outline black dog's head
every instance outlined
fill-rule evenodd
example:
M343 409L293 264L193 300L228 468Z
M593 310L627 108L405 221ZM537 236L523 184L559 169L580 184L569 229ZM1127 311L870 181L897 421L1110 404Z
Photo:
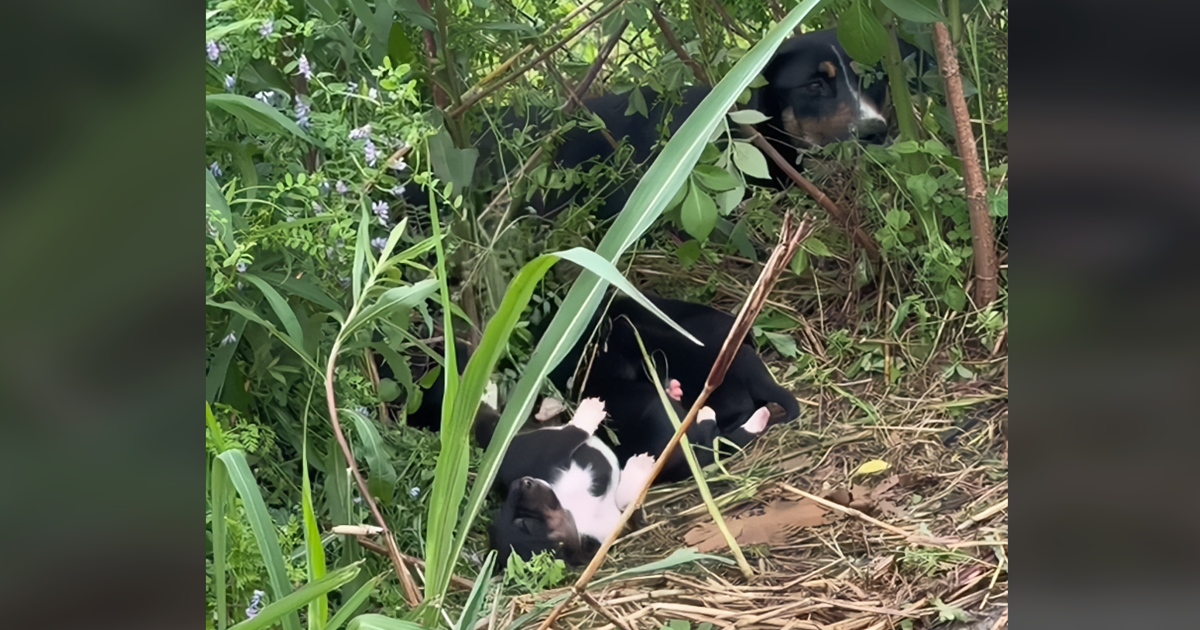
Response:
M782 45L762 73L768 84L756 92L749 106L772 118L764 124L783 134L789 144L799 150L854 138L876 143L884 141L888 128L886 80L876 80L864 89L861 79L851 66L851 59L838 42L835 29L807 33L790 39Z
M571 514L563 508L552 488L542 480L527 476L516 480L510 486L508 495L489 530L490 546L498 551L497 567L501 569L507 565L509 555L514 552L524 560L528 560L537 553L549 550L569 565L578 566L590 560Z

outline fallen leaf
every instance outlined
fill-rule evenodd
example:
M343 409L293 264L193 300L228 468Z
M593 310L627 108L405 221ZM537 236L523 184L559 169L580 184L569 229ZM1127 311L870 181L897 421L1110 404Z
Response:
M871 474L885 470L891 466L885 461L876 459L864 463L855 471L854 476Z
M726 525L739 545L768 544L784 544L787 540L787 534L796 529L824 524L826 509L815 502L803 499L799 501L774 501L767 505L763 513L727 519ZM711 552L726 548L726 542L715 524L710 522L688 531L684 537L685 543L696 548L700 552Z
M839 487L828 493L825 498L838 504L844 506L849 505L852 499L850 492L844 488Z
M812 458L810 455L802 454L790 458L779 463L781 471L785 472L789 472L807 467L811 464Z

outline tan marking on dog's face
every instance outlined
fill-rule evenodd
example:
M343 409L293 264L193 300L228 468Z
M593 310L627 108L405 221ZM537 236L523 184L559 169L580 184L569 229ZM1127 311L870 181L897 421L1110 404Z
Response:
M796 116L792 108L785 109L781 116L785 131L792 137L813 145L821 146L832 142L846 140L852 137L851 127L856 119L855 113L849 103L841 103L833 115L822 118L801 118Z
M836 78L837 70L833 63L828 61L823 61L818 65L818 69L826 73L827 77L831 79Z

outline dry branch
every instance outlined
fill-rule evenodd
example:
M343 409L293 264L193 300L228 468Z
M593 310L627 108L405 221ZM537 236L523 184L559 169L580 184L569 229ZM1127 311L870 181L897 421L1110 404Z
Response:
M982 308L994 301L998 294L998 265L994 242L993 225L988 209L985 184L977 153L958 66L956 51L945 24L936 21L933 36L940 70L946 85L947 104L954 122L959 155L961 160L972 234L976 280L975 285L975 307Z

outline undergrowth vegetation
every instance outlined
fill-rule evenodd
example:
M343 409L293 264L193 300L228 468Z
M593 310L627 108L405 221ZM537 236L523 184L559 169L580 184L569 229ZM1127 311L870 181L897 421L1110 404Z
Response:
M490 485L503 452L543 388L544 376L582 332L607 285L718 305L740 304L777 238L784 211L811 214L818 230L803 245L752 330L760 349L783 365L776 377L801 397L832 390L858 410L863 424L880 423L880 409L845 383L871 379L892 395L1000 378L1000 349L1007 336L1007 2L1000 0L667 1L633 0L208 0L206 15L206 627L469 628L501 599L560 586L571 573L550 557L510 561L494 583L486 535ZM909 62L871 79L907 87L896 141L884 146L834 143L808 154L800 169L879 244L880 258L873 259L803 191L755 189L744 202L745 177L764 174L767 160L752 144L733 140L729 106L741 102L774 49L802 19L804 30L836 26L857 62L887 61L884 26L931 52L929 21L945 14L953 34L984 175L1000 266L1000 298L988 305L972 303L974 250L963 175L941 75ZM671 38L717 87L653 165L616 164L565 173L550 171L544 152L564 129L599 119L560 108L613 40L591 93L649 86L669 96L699 81ZM593 198L549 219L526 207L535 193L577 182L620 182L637 170L641 182L620 217L598 222ZM487 380L497 381L505 406L496 439L485 453L470 438L471 421ZM404 424L439 371L450 378L439 434ZM417 605L398 577L394 558L378 538L331 532L338 525L377 526L376 505L424 601ZM549 111L551 132L497 130L505 108ZM635 573L721 558L664 548L657 562L618 568ZM910 553L900 564L916 572L932 572L959 557ZM451 339L457 336L477 344L466 373L457 377ZM370 496L365 499L344 455L350 449ZM423 190L432 207L414 210L409 198ZM480 151L479 139L491 129L498 150ZM629 115L644 113L647 104L634 97ZM382 379L375 356L391 371Z

